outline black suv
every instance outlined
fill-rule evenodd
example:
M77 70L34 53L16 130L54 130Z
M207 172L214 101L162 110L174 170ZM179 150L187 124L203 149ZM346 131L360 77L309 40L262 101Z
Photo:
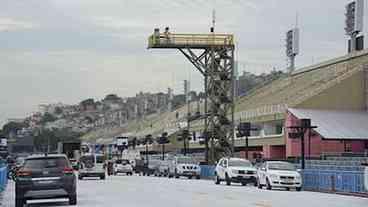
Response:
M15 200L15 207L23 207L27 200L36 199L68 198L69 198L69 205L76 205L77 201L76 186L76 177L70 164L66 156L64 155L39 155L26 158L25 162L21 169L17 172Z

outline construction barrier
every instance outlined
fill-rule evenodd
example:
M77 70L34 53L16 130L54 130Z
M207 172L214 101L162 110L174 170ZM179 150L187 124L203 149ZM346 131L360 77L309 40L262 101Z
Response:
M200 166L201 168L201 177L206 178L210 178L214 176L215 168L215 166L209 165L202 165Z
M7 166L3 166L1 167L0 168L0 192L2 192L5 188L7 184L8 179L7 176Z
M326 191L334 192L353 193L368 193L364 186L364 171L345 171L323 170L307 169L302 172L303 180L303 187L305 190Z

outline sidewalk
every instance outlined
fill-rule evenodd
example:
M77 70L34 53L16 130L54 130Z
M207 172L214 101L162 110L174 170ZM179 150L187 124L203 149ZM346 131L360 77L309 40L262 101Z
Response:
M6 188L3 192L0 193L0 206L3 207L14 207L15 203L15 199L14 194L15 194L14 189L15 187L14 182L9 180L9 181Z

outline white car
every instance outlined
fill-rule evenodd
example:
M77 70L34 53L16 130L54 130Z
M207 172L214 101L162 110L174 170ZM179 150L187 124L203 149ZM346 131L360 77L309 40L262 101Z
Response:
M114 175L117 175L119 173L125 173L127 175L133 175L133 168L129 161L130 160L123 160L119 159L115 161L114 166Z
M86 154L80 157L80 167L78 175L78 179L82 180L85 177L98 177L101 179L105 179L106 177L105 163L105 159L104 155L100 154Z
M222 182L220 181L225 181L227 185L231 185L232 182L237 183L241 183L242 185L246 185L249 183L251 183L256 186L257 182L257 171L250 161L244 159L238 158L226 158L228 157L220 159L220 160L216 166L215 171L215 184L219 184Z
M287 162L275 161L267 161L262 164L258 170L258 188L262 188L264 186L270 190L274 187L281 188L286 188L286 190L290 190L290 188L294 188L298 191L300 191L302 186L302 178L300 174L296 169L295 166Z
M183 156L177 156L168 163L169 165L169 178L173 177L178 178L181 176L184 176L190 179L193 177L196 177L196 179L200 179L201 167L200 169L199 163L192 158L193 157Z

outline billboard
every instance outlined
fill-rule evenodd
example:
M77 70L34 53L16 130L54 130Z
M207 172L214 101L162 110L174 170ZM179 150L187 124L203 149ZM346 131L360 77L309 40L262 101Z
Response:
M297 28L296 28L289 30L286 34L286 54L288 57L297 56L295 55L299 54L299 29Z
M364 0L356 0L346 5L345 22L345 31L347 35L351 35L355 33L363 31L363 26L364 6Z

